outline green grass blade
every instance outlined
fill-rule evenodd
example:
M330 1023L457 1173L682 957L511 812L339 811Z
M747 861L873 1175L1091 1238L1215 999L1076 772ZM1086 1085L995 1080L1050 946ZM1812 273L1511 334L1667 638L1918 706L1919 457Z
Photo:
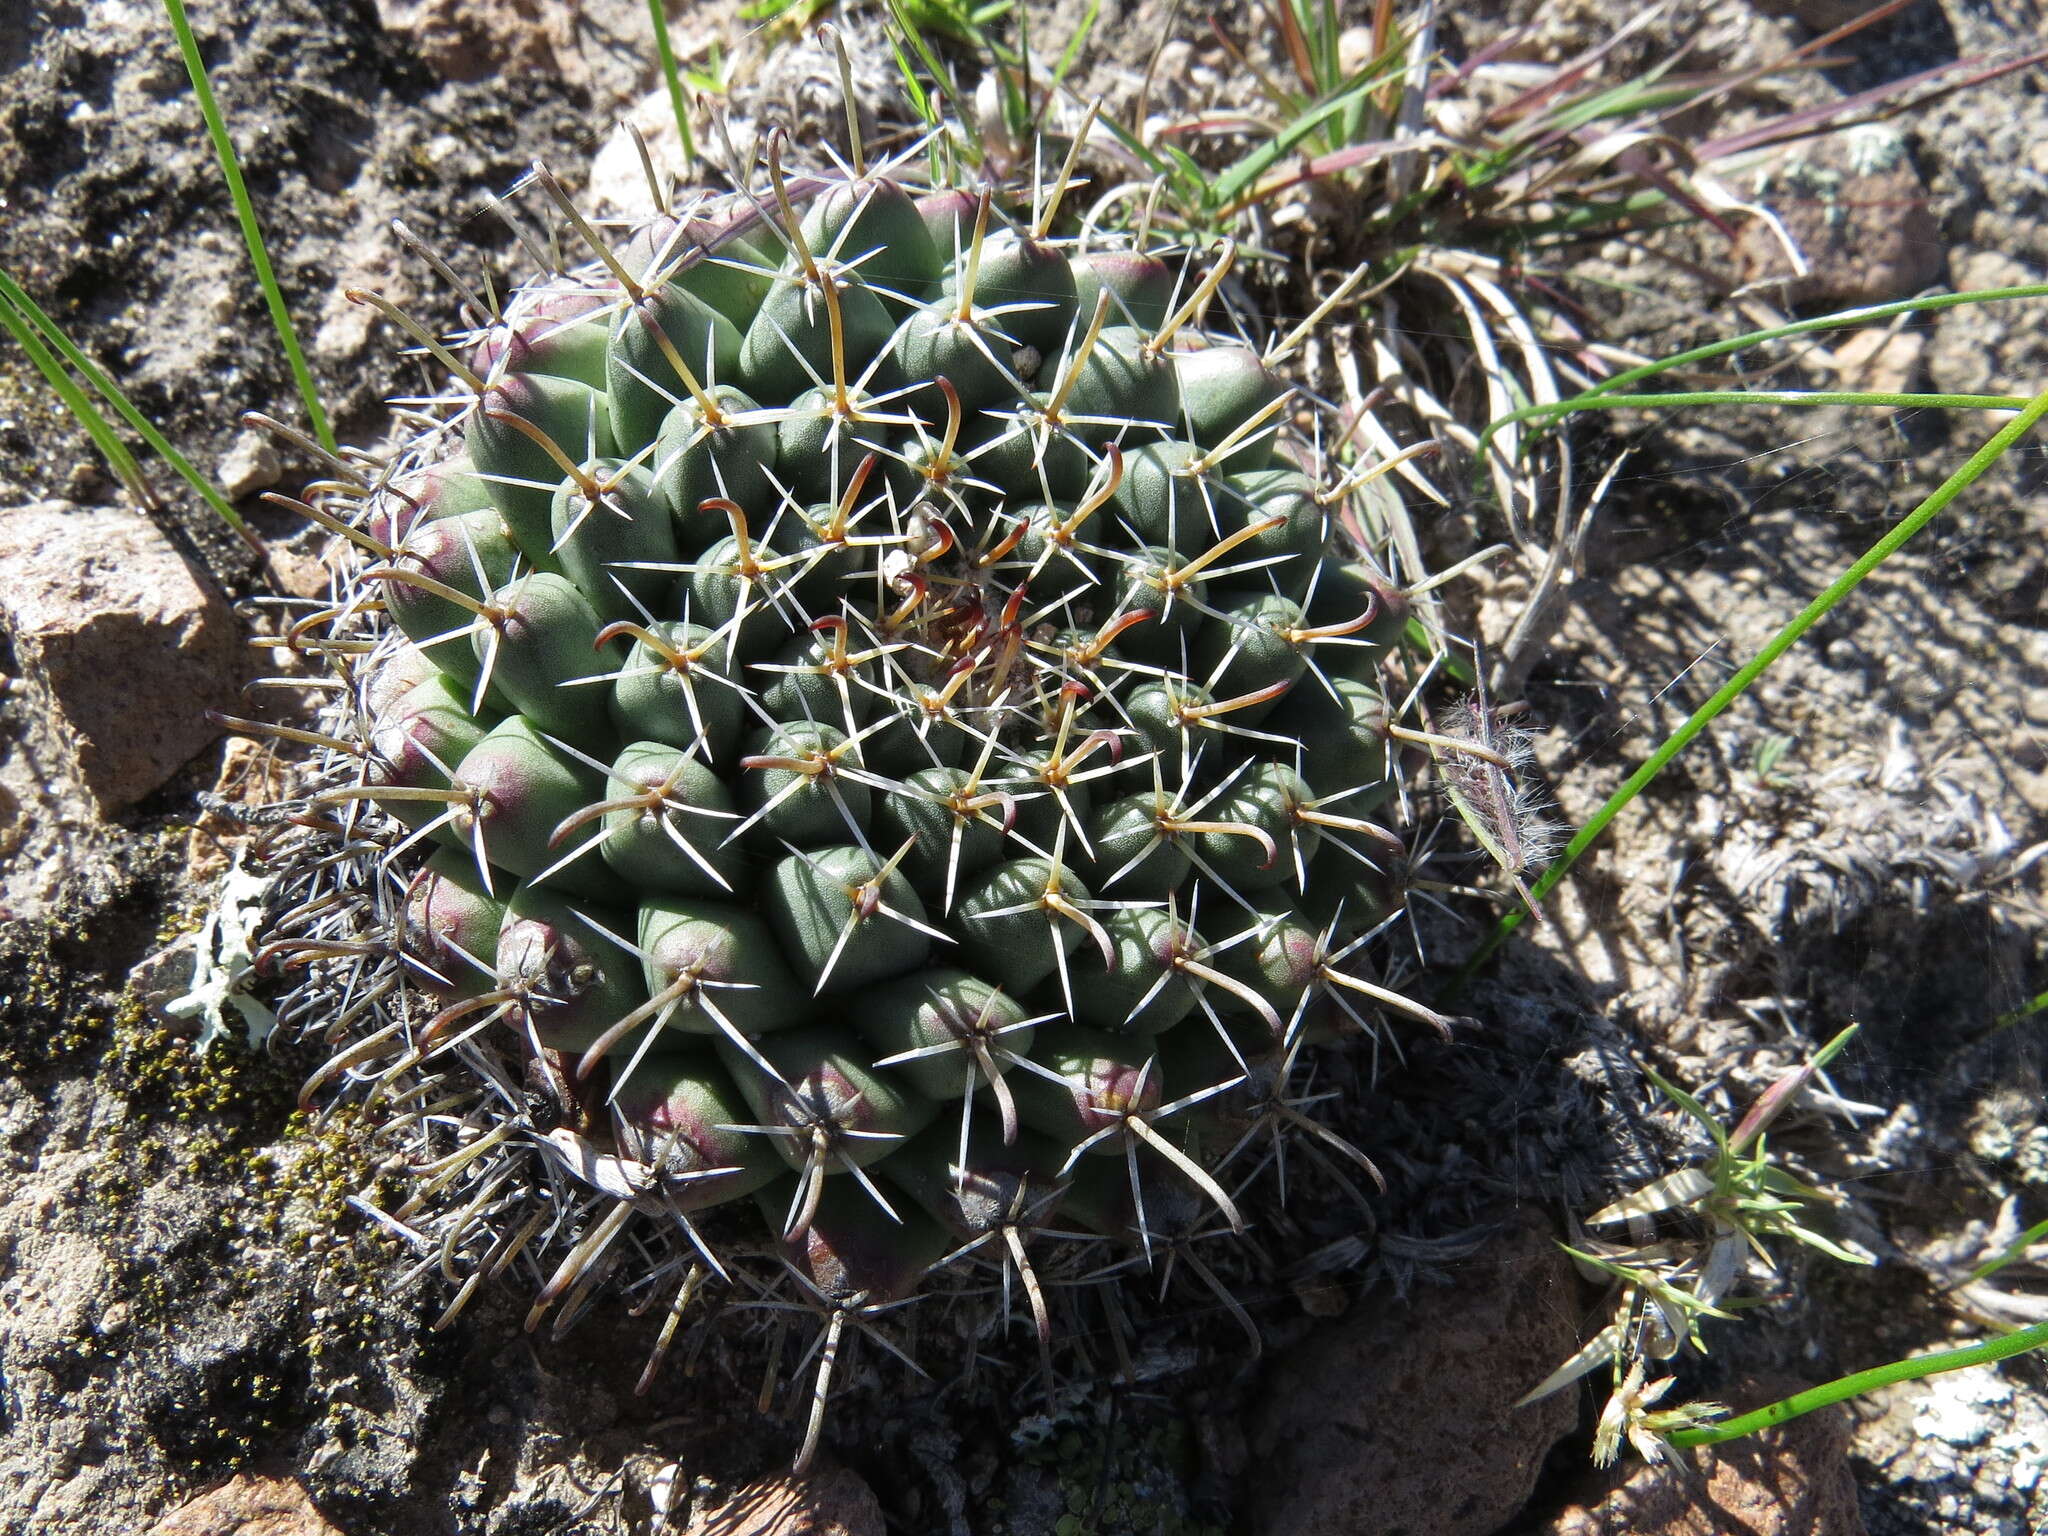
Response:
M1960 305L2048 297L2048 284L2035 284L1922 297L1844 311L1756 331L1689 350L1624 371L1584 392L1589 395L1608 394L1650 377L1777 340L1873 322L1919 312L1936 312Z
M1699 1099L1659 1073L1645 1062L1640 1064L1640 1068L1656 1088L1705 1129L1715 1143L1718 1152L1725 1157L1730 1152L1727 1131Z
M0 299L31 325L95 391L185 480L189 487L233 527L246 534L245 522L216 486L180 453L90 358L74 345L57 325L5 270L0 268Z
M2027 1250L2048 1235L2048 1221L2041 1221L2027 1229L2002 1252L1973 1270L1962 1284L1967 1285L1976 1283L1994 1274L2025 1256Z
M895 24L895 31L917 54L921 63L935 80L946 81L949 77L914 19L908 13L902 0L887 0L888 9Z
M331 453L339 451L267 254L260 227L228 132L212 91L196 39L181 0L162 0L180 49L225 182L230 193L252 265L317 440Z
M1718 1444L1753 1434L1816 1410L1895 1383L2004 1359L2048 1345L2048 1323L2040 1323L1983 1343L1872 1368L1793 1395L1765 1407L1715 1425L1669 1431L1662 1437L1674 1447L1685 1448Z
M144 506L150 504L151 497L136 460L103 415L41 341L32 322L10 300L0 296L0 324L13 336L56 394L93 441L115 475Z
M688 107L677 59L672 46L663 0L647 0L658 55L664 75L680 137L686 175L697 159L688 113Z
M1475 221L1474 227L1508 234L1525 246L1532 246L1556 236L1575 238L1590 230L1629 221L1632 232L1641 233L1659 226L1636 222L1638 215L1671 210L1671 202L1662 191L1644 190L1608 197L1586 196L1583 200L1549 218L1514 219L1489 223L1484 217Z
M1410 616L1403 629L1403 641L1417 657L1428 659L1436 649L1436 638L1419 616ZM1471 688L1478 686L1478 671L1467 661L1448 650L1443 650L1440 667L1453 681L1464 687Z
M941 126L939 106L916 78L916 67L921 65L936 88L948 98L957 98L953 80L905 9L901 0L887 0L890 25L885 29L900 77L922 121L931 129ZM953 126L959 133L944 136L949 145L964 135L966 149L972 163L978 165L987 157L974 113L955 114ZM930 153L937 183L939 144L935 138ZM916 55L915 63L906 55L905 46Z
M1098 117L1098 123L1115 137L1121 146L1139 162L1148 176L1156 177L1177 169L1129 129L1108 115Z
M1254 183L1298 145L1326 123L1382 86L1388 69L1377 64L1364 71L1336 95L1308 109L1282 131L1236 162L1230 169L1215 179L1212 196L1218 206L1229 207Z
M888 33L888 41L901 83L919 120L929 130L939 127L939 117L922 85L894 29Z
M1994 435L1955 472L1837 578L1688 719L1601 806L1532 885L1531 897L1538 902L1551 891L1607 826L1700 732L1737 699L1814 625L1979 477L2048 414L2048 392L2043 392ZM1527 915L1521 908L1504 914L1455 980L1452 991L1461 990Z
M1924 297L1844 311L1756 331L1675 354L1620 373L1567 400L1513 412L1485 426L1474 448L1475 484L1484 484L1487 452L1496 433L1515 422L1540 416L1553 420L1595 406L1588 404L1661 374L1779 340L1888 319L1918 312L1935 312L1963 305L2048 297L2047 283ZM1762 392L1716 392L1757 403L1769 403L1774 397ZM1658 401L1670 404L1670 397L1635 395L1628 398L1639 403Z
M1516 123L1509 133L1508 159L1521 161L1531 140L1552 143L1590 123L1643 110L1655 110L1687 103L1700 93L1695 86L1660 86L1656 83L1679 62L1673 56L1635 78L1591 93Z
M1792 407L1849 406L1905 408L2023 410L2031 397L1855 391L1721 390L1663 393L1579 395L1568 400L1527 406L1503 414L1485 427L1475 451L1482 458L1494 435L1505 427L1523 421L1549 421L1582 411L1615 409L1729 405L1779 405Z
M1089 0L1088 6L1063 51L1053 71L1053 79L1056 84L1063 83L1073 67L1099 19L1101 0Z
M2048 1011L2048 992L2042 992L2018 1006L1997 1015L1987 1027L1971 1038L1971 1043L1988 1037Z
M1286 0L1305 39L1312 63L1312 75L1319 90L1329 90L1342 82L1342 72L1338 42L1341 32L1337 22L1334 0L1322 0L1314 5L1300 0Z

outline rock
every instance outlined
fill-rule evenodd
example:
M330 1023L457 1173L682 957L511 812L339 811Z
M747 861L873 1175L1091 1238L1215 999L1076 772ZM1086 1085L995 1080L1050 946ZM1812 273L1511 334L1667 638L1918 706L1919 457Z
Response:
M562 37L560 22L565 18L542 0L394 0L377 0L376 12L384 31L404 41L422 65L443 79L458 82L476 81L505 70L557 70L556 46Z
M786 1475L751 1484L715 1506L699 1511L687 1527L685 1536L883 1536L884 1522L876 1495L859 1476L846 1468L833 1468L802 1477Z
M91 502L109 487L105 466L98 459L88 458L74 463L67 472L59 488L59 495L66 500L76 502Z
M1347 78L1354 76L1373 62L1375 55L1373 32L1369 26L1352 26L1346 28L1339 34L1338 43L1339 70Z
M1944 264L1944 244L1939 226L1928 206L1928 193L1900 135L1887 128L1867 124L1805 144L1773 160L1755 174L1754 196L1773 211L1810 270L1798 276L1778 232L1762 217L1752 217L1742 228L1734 250L1738 279L1743 286L1765 284L1787 304L1871 305L1907 297L1940 279Z
M1252 1456L1260 1471L1251 1515L1257 1536L1487 1536L1514 1515L1530 1494L1545 1454L1576 1422L1576 1399L1567 1391L1520 1409L1514 1402L1578 1348L1576 1276L1540 1217L1510 1218L1500 1239L1468 1262L1458 1286L1418 1293L1408 1303L1359 1307L1345 1323L1313 1333L1274 1365L1253 1415Z
M348 299L350 290L376 291L404 311L416 307L421 295L387 228L355 230L336 253L334 260L340 279L317 302L315 329L308 348L314 361L329 369L359 368L364 358L379 350L382 315L369 304Z
M442 80L473 82L500 76L532 72L552 75L591 94L593 108L604 113L641 88L654 67L651 28L644 0L375 0L378 23Z
M227 1482L168 1513L147 1529L145 1536L343 1536L339 1528L325 1519L297 1479L238 1474Z
M2018 392L2048 355L2039 327L2025 322L2025 306L1999 303L1960 306L1945 311L1935 318L1932 343L1927 360L1929 377L1938 389L1961 393ZM1951 261L1952 287L1958 292L2019 286L2043 281L2043 269L1994 251L1962 250Z
M100 1247L78 1233L60 1231L27 1239L10 1257L8 1278L0 1284L0 1313L10 1334L9 1363L18 1371L74 1351L78 1340L90 1337L109 1302L114 1276Z
M23 684L0 693L0 717L10 729L0 736L0 925L40 917L70 899L105 899L118 887L119 835L101 816L95 797L76 781L60 745L60 735L40 694Z
M229 501L238 501L249 494L278 485L282 477L283 467L279 455L267 436L254 430L244 430L235 440L215 471L215 480Z
M214 794L229 805L253 807L275 803L286 796L290 781L289 768L281 762L274 743L240 736L230 738L223 746L220 770L214 786ZM187 876L194 882L209 882L227 869L236 848L245 844L251 834L248 826L210 808L199 817L186 841Z
M17 670L44 719L50 754L66 764L107 813L124 808L155 790L218 735L203 711L230 703L239 656L236 623L220 595L192 569L147 518L127 511L45 502L0 512L0 566L8 575L0 594L0 629L12 640Z
M186 934L147 955L130 968L129 979L138 998L153 1018L164 1023L173 1022L165 1010L166 1006L191 991L193 978L195 955L191 938Z
M1735 1530L1747 1536L1864 1536L1855 1480L1847 1459L1848 1425L1843 1412L1831 1408L1793 1420L1777 1429L1696 1453L1700 1477L1687 1477L1674 1467L1638 1463L1607 1474L1605 1491L1593 1493L1541 1527L1536 1536L1720 1536ZM1738 1411L1800 1391L1802 1383L1772 1380L1748 1383L1728 1395Z
M26 826L23 808L19 796L4 783L0 783L0 859L7 859L19 849L25 838Z
M1844 389L1897 394L1908 390L1919 372L1926 348L1925 332L1914 330L1894 332L1882 327L1871 327L1855 331L1832 350L1838 373L1837 383Z
M288 543L272 541L266 543L265 572L271 586L280 593L301 598L326 598L330 590L333 572L322 552L308 549L298 542Z
M115 1273L101 1247L71 1227L66 1214L87 1171L90 1154L56 1152L46 1147L36 1174L16 1181L11 1167L0 1173L0 1328L0 1378L8 1383L8 1433L0 1450L0 1529L12 1532L87 1530L80 1517L106 1489L106 1480L90 1452L97 1432L91 1416L68 1390L83 1365L105 1361L95 1330L119 1292ZM5 1131L18 1136L25 1117L14 1115Z

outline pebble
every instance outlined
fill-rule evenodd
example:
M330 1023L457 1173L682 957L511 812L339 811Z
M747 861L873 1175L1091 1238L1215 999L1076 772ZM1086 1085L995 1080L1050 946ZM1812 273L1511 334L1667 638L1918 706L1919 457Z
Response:
M223 1484L178 1507L149 1527L143 1536L342 1536L341 1530L322 1515L301 1483L295 1479L239 1474Z
M278 453L267 436L253 430L246 430L239 434L215 470L215 480L226 497L232 502L277 485L282 478L283 468Z
M685 1536L883 1536L884 1522L877 1496L859 1476L846 1468L830 1468L802 1476L787 1474L757 1482L700 1511L685 1529Z
M12 638L18 671L35 698L30 709L45 718L52 746L107 813L126 808L158 788L220 734L204 711L231 705L240 656L236 624L223 598L143 515L124 510L47 501L0 512L0 568L8 573L0 594L0 629Z

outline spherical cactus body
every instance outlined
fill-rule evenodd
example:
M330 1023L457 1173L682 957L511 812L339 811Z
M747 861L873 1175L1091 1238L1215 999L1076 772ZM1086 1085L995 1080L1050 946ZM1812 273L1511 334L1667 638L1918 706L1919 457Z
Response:
M1204 1127L1342 1011L1364 1023L1384 990L1346 970L1354 947L1400 899L1401 842L1367 820L1390 797L1384 584L1347 528L1312 410L1239 338L1207 331L1220 265L1100 233L1059 237L1055 207L1017 207L1001 189L914 189L884 174L786 181L773 160L764 184L654 221L576 272L539 279L476 337L449 419L364 490L357 525L371 558L334 622L352 689L330 723L361 748L334 759L318 801L376 856L356 862L355 937L397 966L390 1045L350 1046L347 1081L470 1062L476 1087L457 1139L498 1138L448 1198L520 1155L563 1209L546 1225L543 1311L617 1261L628 1219L689 1284L771 1289L792 1273L825 1311L915 1295L952 1267L1025 1262L1026 1239L1055 1221L1143 1247L1167 1210L1243 1223L1215 1162L1231 1145ZM443 1262L501 1267L499 1203ZM309 858L301 883L343 880Z

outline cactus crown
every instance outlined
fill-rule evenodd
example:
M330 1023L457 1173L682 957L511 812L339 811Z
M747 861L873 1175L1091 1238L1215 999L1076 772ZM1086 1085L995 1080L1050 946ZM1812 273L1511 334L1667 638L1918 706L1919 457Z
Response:
M466 1088L414 1114L438 1148L424 1192L404 1211L467 1284L523 1262L563 1318L623 1259L676 1299L655 1360L705 1288L731 1287L740 1304L809 1304L837 1330L944 1277L993 1263L1018 1273L1042 1339L1051 1325L1030 1242L1052 1222L1145 1252L1213 1219L1245 1225L1228 1166L1264 1119L1310 1121L1288 1084L1303 1047L1390 1006L1436 1021L1372 979L1363 946L1401 902L1402 842L1368 820L1389 795L1388 716L1375 677L1406 610L1340 521L1352 482L1325 470L1314 410L1253 347L1205 329L1232 253L1205 266L1131 237L1057 237L1061 182L1021 210L999 190L914 192L885 172L790 177L774 142L753 192L693 202L609 242L540 176L596 259L529 284L456 355L418 329L463 383L455 411L359 493L349 532L369 560L334 606L300 629L348 678L324 785L309 797L278 944L314 962L291 1008L344 1047L317 1081L401 1099L450 1060L467 1063Z

